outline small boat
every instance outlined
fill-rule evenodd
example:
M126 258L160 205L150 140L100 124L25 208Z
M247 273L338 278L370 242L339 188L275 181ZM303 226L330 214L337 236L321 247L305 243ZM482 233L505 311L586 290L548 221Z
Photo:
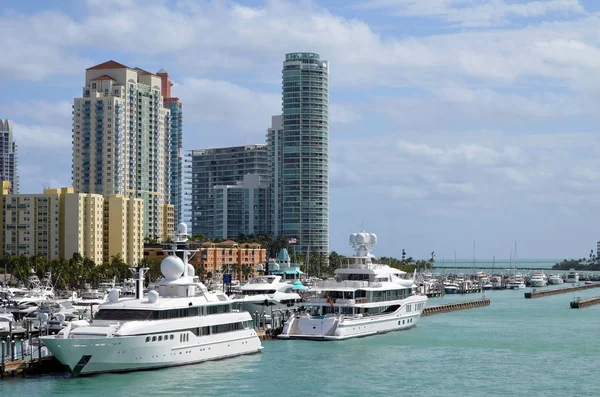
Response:
M526 286L523 278L520 274L517 274L508 278L507 287L509 289L522 289L526 288Z
M559 275L558 274L554 274L550 276L548 280L548 284L552 285L556 285L564 283L564 282L563 278Z
M548 280L544 272L542 271L537 271L533 272L530 279L530 283L532 287L544 287L548 285Z
M568 274L567 274L565 282L568 283L575 283L579 282L579 274L572 269L571 268Z
M443 283L444 287L444 290L445 294L458 294L459 292L459 287L457 283L448 281Z

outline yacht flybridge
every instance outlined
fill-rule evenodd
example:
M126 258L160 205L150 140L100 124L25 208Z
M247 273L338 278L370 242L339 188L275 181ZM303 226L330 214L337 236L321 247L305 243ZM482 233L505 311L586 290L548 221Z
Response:
M339 340L410 328L415 326L427 302L427 296L413 294L414 280L407 277L406 273L386 265L374 263L375 258L370 252L377 242L376 235L362 232L350 236L350 243L356 251L353 263L335 271L335 280L318 283L313 290L314 296L304 301L306 311L289 319L284 326L283 331L278 337L284 339Z
M194 267L187 262L196 252L187 249L187 227L183 223L178 225L174 241L160 265L164 278L156 284L156 290L151 290L143 297L144 275L148 268L135 267L136 296L120 298L118 289L112 289L108 295L108 301L100 306L91 323L84 321L72 322L56 336L42 337L43 342L61 363L68 366L74 375L138 370L182 365L258 352L262 349L261 343L252 325L252 318L249 313L233 310L231 300L225 294L209 292L194 273Z

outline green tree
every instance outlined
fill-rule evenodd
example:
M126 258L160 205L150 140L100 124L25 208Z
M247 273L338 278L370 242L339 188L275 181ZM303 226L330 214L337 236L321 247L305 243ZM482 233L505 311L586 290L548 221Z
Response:
M252 274L254 270L252 265L248 264L243 264L241 268L242 275L244 280L247 280L250 274Z

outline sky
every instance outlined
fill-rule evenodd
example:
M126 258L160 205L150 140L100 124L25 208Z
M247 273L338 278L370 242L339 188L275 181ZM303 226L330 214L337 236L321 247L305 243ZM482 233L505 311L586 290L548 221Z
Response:
M184 103L184 150L263 143L272 116L281 112L281 66L286 52L318 52L330 65L330 247L340 254L351 254L348 236L363 229L378 235L379 244L373 251L378 256L400 256L403 249L414 258L426 258L434 250L438 259L508 258L517 241L519 259L585 257L600 239L600 167L600 2L593 0L333 0L329 1L69 0L0 1L0 117L14 120L14 137L19 147L21 193L38 193L45 187L71 186L71 108L74 98L82 95L86 68L110 60L156 72L165 67L175 84L171 92Z

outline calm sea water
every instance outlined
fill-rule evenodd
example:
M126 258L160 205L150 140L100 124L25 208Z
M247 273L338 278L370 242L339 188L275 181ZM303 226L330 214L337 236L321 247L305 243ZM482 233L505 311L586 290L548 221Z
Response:
M493 304L487 307L425 317L411 330L339 342L281 341L265 341L263 353L257 355L176 368L125 374L109 374L78 378L67 376L49 376L24 380L16 379L0 381L0 396L241 396L458 396L600 396L600 386L596 373L600 367L600 305L578 310L570 309L568 304L575 296L586 297L600 295L600 288L531 300L523 297L523 291L486 291ZM430 299L430 304L481 298L481 294Z

